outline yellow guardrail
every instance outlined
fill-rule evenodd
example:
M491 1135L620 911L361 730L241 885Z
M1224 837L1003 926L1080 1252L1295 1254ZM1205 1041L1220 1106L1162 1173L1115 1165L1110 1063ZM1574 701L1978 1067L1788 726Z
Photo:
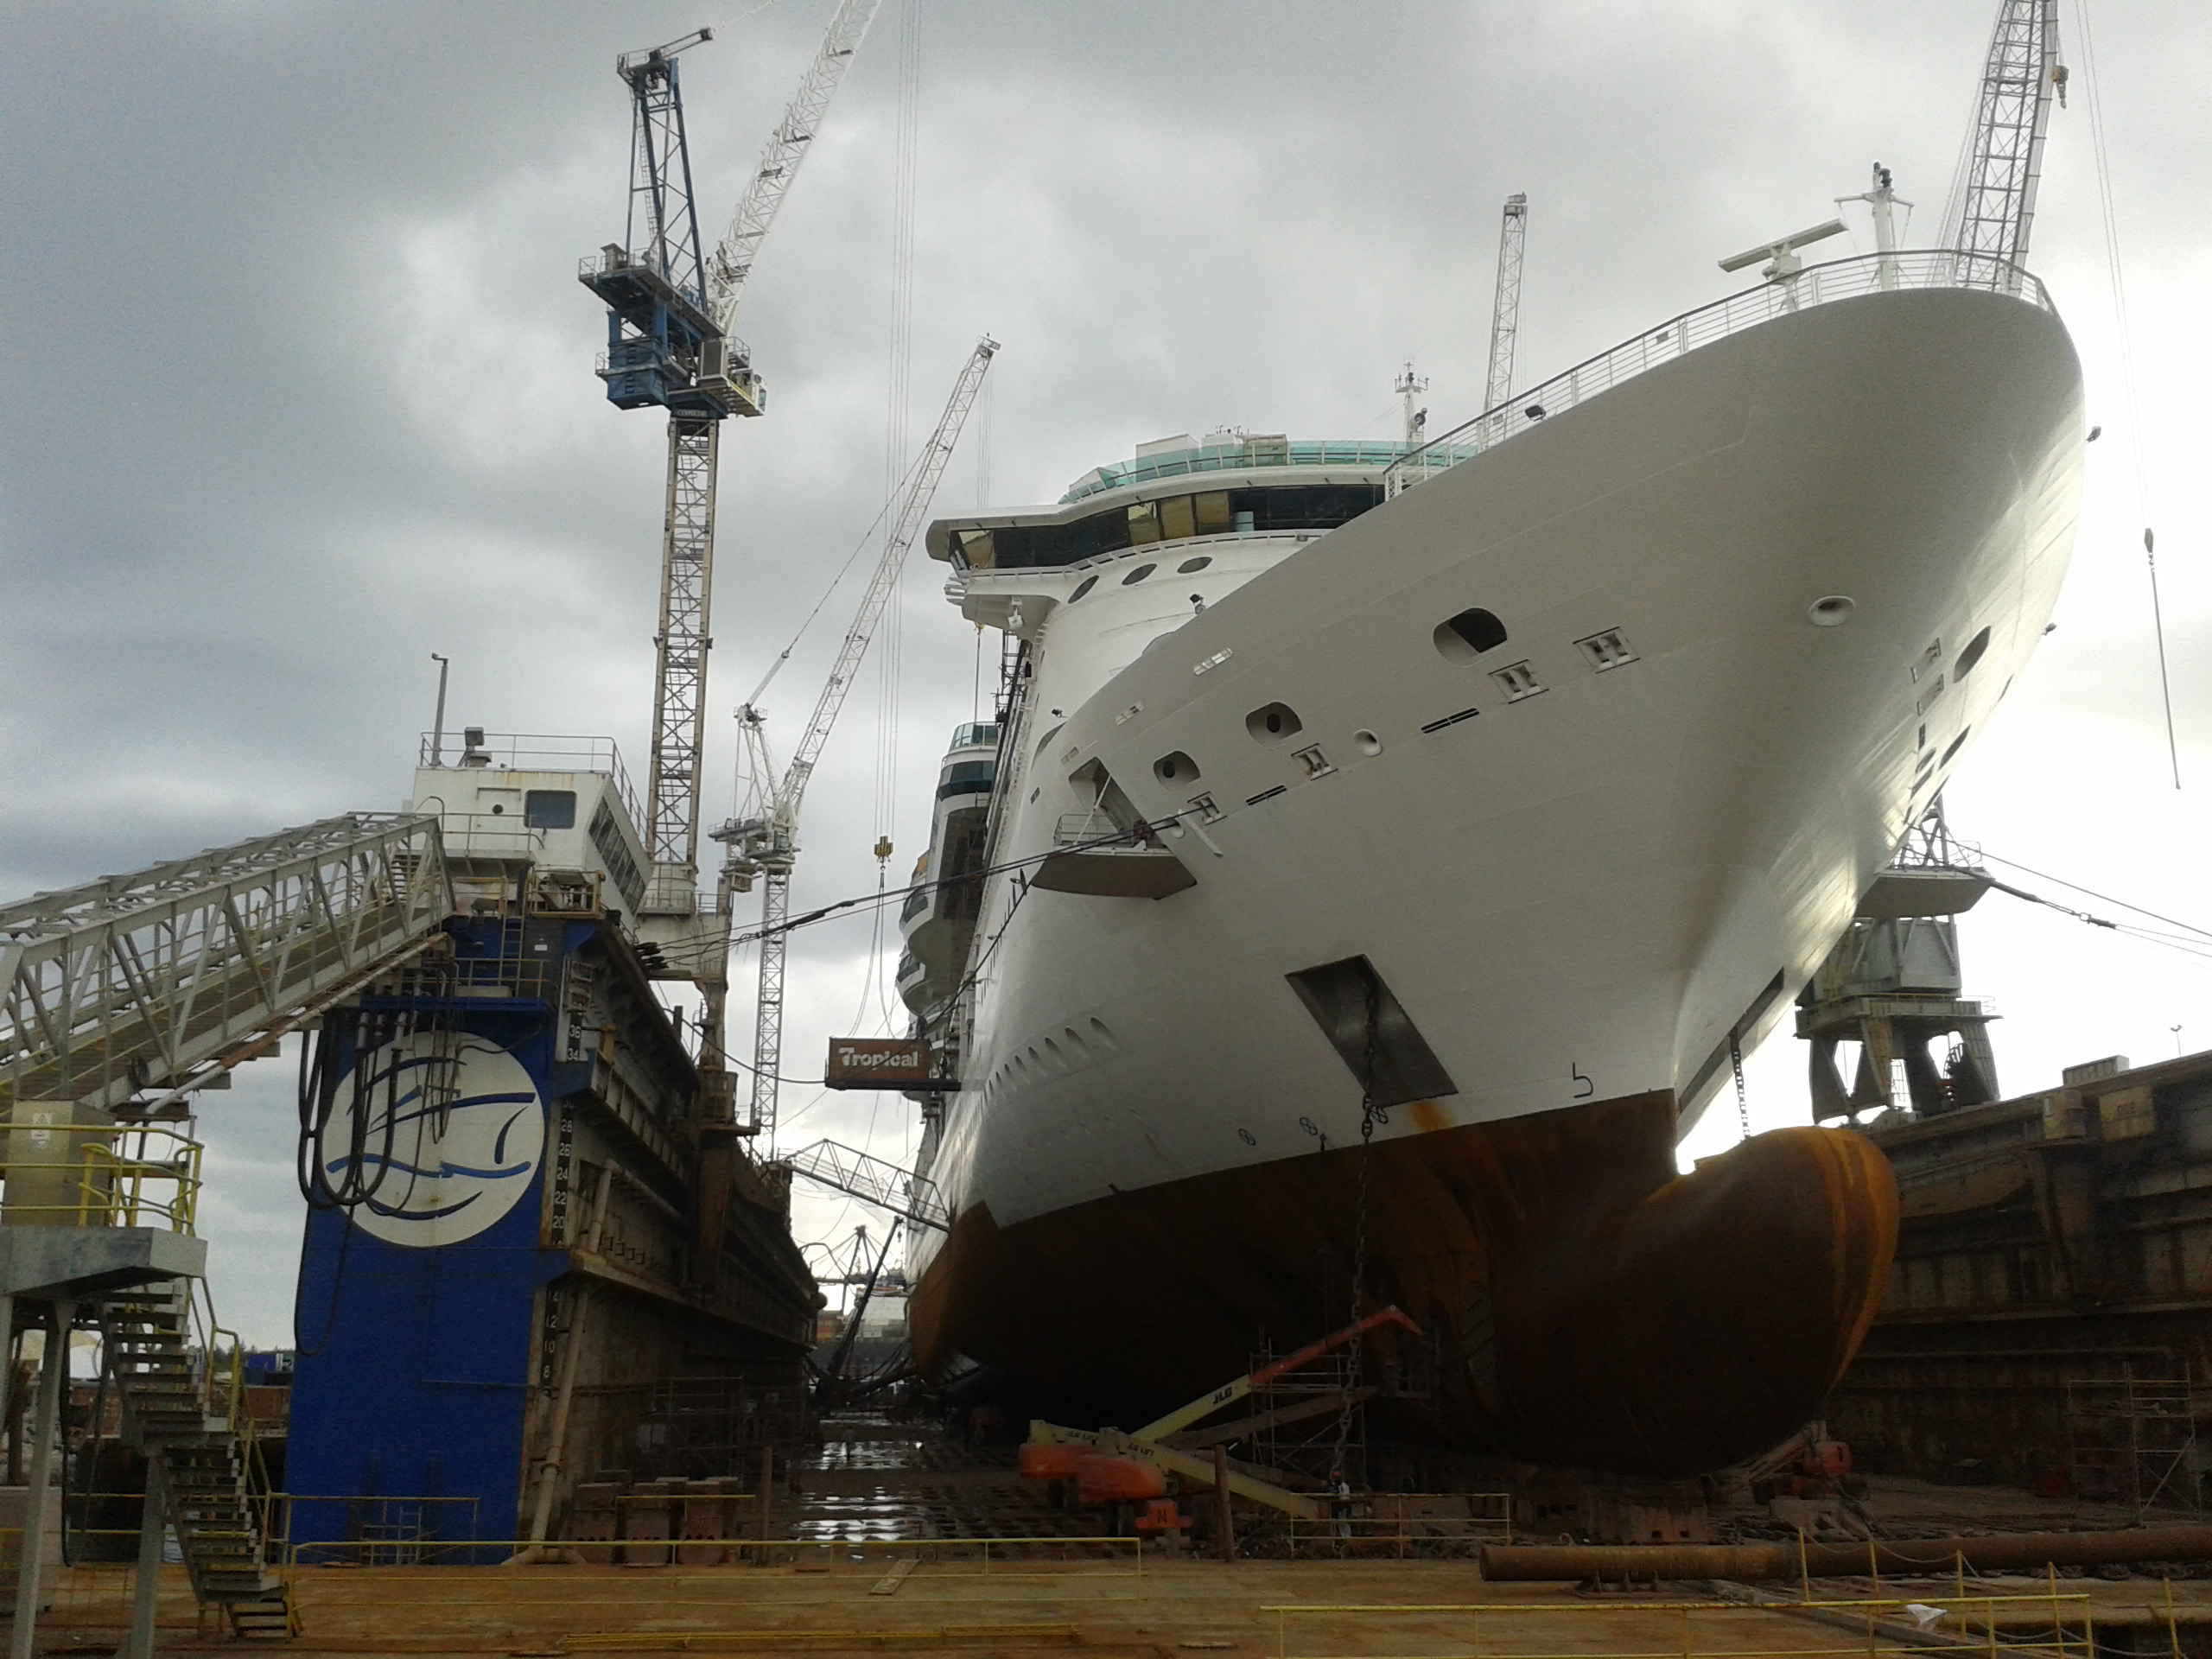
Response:
M1512 1494L1507 1491L1373 1494L1349 1501L1354 1512L1342 1516L1288 1516L1289 1539L1294 1550L1315 1545L1342 1546L1347 1554L1374 1555L1388 1549L1402 1559L1422 1547L1511 1542L1513 1538ZM1445 1508L1455 1508L1458 1513L1435 1513Z
M1919 1643L1900 1639L1899 1621L1936 1636L1946 1627L1986 1643L1988 1656L1999 1653L1998 1608L2024 1605L2049 1608L2052 1623L2049 1637L2007 1630L2004 1645L2009 1653L2026 1648L2062 1659L2094 1659L2097 1651L2092 1599L2084 1592L2044 1592L1966 1597L1943 1596L1941 1607L1915 1598L1877 1598L1775 1601L1676 1600L1605 1603L1578 1599L1567 1603L1341 1604L1269 1605L1261 1611L1275 1618L1274 1659L1357 1659L1372 1648L1338 1652L1291 1652L1290 1622L1298 1618L1357 1621L1370 1636L1374 1621L1464 1617L1471 1621L1470 1637L1478 1643L1451 1653L1425 1652L1416 1659L1847 1659L1861 1656L1961 1655L1965 1649L1956 1638ZM1568 1651L1527 1652L1508 1645L1490 1618L1650 1616L1680 1614L1681 1639L1663 1649L1618 1649L1587 1644ZM1809 1611L1827 1613L1834 1621L1866 1619L1866 1639L1849 1646L1738 1646L1733 1639L1721 1646L1700 1646L1691 1621L1696 1614L1720 1614L1739 1623L1748 1615L1770 1618ZM1926 1620L1910 1611L1917 1607L1937 1616Z
M10 1189L4 1208L8 1217L66 1227L160 1226L188 1236L194 1234L204 1147L188 1133L168 1123L17 1124L0 1122L0 1147L21 1136L78 1137L86 1143L72 1157L66 1138L59 1158L0 1157L0 1176ZM46 1203L16 1196L18 1192L42 1185L54 1196ZM41 1172L52 1173L51 1181L40 1182Z

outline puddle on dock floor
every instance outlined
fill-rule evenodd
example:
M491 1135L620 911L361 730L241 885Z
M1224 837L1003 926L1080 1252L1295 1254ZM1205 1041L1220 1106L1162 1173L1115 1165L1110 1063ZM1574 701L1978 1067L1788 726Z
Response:
M880 1413L840 1413L822 1420L823 1445L798 1461L800 1492L791 1536L808 1540L1076 1537L1093 1534L1096 1517L1079 1510L1055 1510L1041 1490L1014 1473L1013 1447L963 1446L950 1440L933 1422L896 1422Z

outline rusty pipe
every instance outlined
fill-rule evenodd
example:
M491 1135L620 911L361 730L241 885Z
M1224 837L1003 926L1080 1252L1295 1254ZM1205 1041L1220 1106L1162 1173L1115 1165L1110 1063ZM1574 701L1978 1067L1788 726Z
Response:
M1481 1574L1488 1581L1567 1581L1643 1579L1713 1579L1749 1581L1869 1573L1907 1575L1951 1572L1956 1564L1981 1570L2133 1564L2160 1560L2212 1559L2212 1526L2180 1526L2098 1532L2052 1532L1845 1545L1781 1543L1735 1545L1482 1546Z

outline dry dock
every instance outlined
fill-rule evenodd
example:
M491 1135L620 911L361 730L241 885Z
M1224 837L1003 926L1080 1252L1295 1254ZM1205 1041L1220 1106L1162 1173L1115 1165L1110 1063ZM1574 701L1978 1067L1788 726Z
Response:
M296 1594L305 1627L292 1653L495 1654L746 1652L994 1654L1068 1648L1102 1658L1207 1651L1244 1656L1493 1656L1497 1659L1697 1658L1723 1655L1767 1659L1980 1649L2088 1658L2092 1628L2100 1654L2203 1653L2212 1588L2197 1582L2014 1578L1972 1582L1962 1599L1942 1580L1888 1582L1877 1599L1865 1583L1818 1582L1812 1611L1732 1604L1703 1584L1668 1586L1643 1597L1592 1599L1567 1586L1484 1585L1472 1563L1451 1561L1218 1562L1146 1558L1068 1559L1036 1551L983 1559L980 1548L906 1550L875 1546L797 1566L327 1568L302 1573ZM66 1569L44 1630L48 1653L111 1650L127 1612L127 1570ZM183 1652L237 1644L200 1627L180 1568L163 1580L161 1649ZM1901 1611L1907 1601L1945 1608L1944 1621L1922 1633Z
M1760 1587L1687 1580L1597 1594L1567 1584L1484 1583L1470 1543L1452 1538L1361 1540L1340 1560L1325 1542L1306 1559L1216 1560L1189 1548L1096 1536L1096 1512L1059 1509L1013 1473L1006 1447L969 1448L926 1427L832 1419L827 1441L761 1513L748 1500L729 1538L677 1538L535 1566L442 1565L435 1540L375 1540L340 1560L327 1543L297 1551L289 1577L301 1624L293 1654L810 1653L994 1655L1065 1649L1096 1656L1471 1656L1497 1659L1820 1659L1964 1651L2045 1659L2212 1655L2212 1565L2169 1565L2106 1578L2094 1569L1974 1577L1942 1567L1913 1578L1852 1576ZM1869 1508L1898 1541L1984 1532L2108 1529L2131 1519L2116 1506L2042 1499L2024 1490L1877 1481ZM41 1634L48 1654L114 1651L129 1618L130 1567L63 1567ZM183 1652L239 1645L197 1611L181 1567L166 1568L162 1581L159 1650ZM1764 1515L1749 1509L1715 1514L1724 1536L1755 1536ZM1907 1605L1944 1610L1923 1630Z

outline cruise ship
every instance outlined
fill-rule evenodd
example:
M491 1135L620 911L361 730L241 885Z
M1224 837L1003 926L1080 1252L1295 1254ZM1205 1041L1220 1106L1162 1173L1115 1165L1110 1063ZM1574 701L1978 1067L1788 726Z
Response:
M952 1221L917 1241L911 1319L918 1360L937 1373L968 1363L1110 1405L1176 1402L1386 1303L1419 1324L1434 1367L1426 1418L1446 1440L1557 1465L1688 1474L1763 1450L1815 1413L1870 1324L1895 1246L1897 1194L1882 1154L1848 1130L1781 1128L1679 1173L1676 1147L1838 938L1906 829L1961 763L2045 629L2071 551L2084 435L2079 361L2039 282L2009 264L1946 251L1885 253L1807 268L1662 324L1424 446L1224 433L1163 440L1083 476L1055 505L942 519L928 533L961 614L1007 637L1002 719L963 728L946 762L899 984L958 1087L927 1105L923 1167Z

